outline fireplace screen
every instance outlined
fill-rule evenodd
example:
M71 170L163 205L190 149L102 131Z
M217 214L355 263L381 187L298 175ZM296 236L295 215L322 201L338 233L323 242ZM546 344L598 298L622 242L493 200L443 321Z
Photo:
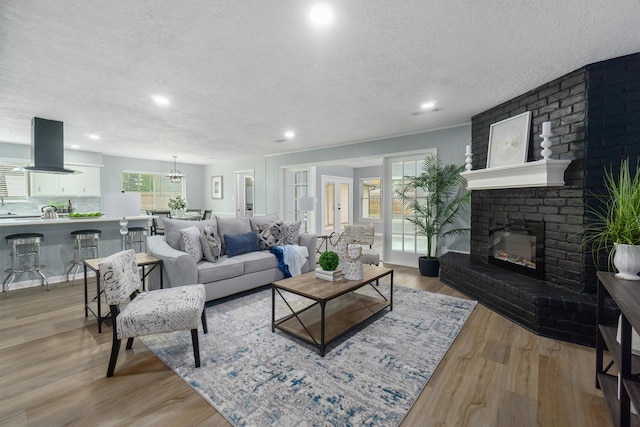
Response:
M495 228L490 230L490 236L488 254L488 262L524 274L544 280L544 221L522 221L512 220L507 224L496 224Z

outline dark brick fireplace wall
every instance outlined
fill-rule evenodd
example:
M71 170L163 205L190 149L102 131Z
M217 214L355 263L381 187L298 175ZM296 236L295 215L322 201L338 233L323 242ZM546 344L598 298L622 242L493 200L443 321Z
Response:
M441 280L504 315L539 334L593 346L595 338L595 303L596 277L592 257L581 249L579 234L585 226L585 204L592 205L596 201L590 194L602 191L603 165L618 165L622 156L629 156L634 164L640 153L640 53L588 65L539 87L472 118L473 169L482 169L486 166L490 125L526 111L533 112L529 140L528 161L541 160L541 122L552 121L552 159L568 159L572 161L565 173L565 185L561 187L517 188L473 191L471 206L471 255L447 254L442 259ZM545 221L545 280L533 279L487 264L489 232L493 221L506 223L509 218Z

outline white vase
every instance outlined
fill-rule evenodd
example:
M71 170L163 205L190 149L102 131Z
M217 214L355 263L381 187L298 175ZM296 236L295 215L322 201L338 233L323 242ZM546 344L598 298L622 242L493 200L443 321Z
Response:
M345 259L343 263L343 267L344 277L348 280L361 280L363 277L363 270L362 249L361 245L353 244L347 244L346 246Z
M640 245L635 245L621 244L615 243L615 251L613 259L613 264L619 272L614 275L618 278L628 280L640 280L640 276L638 274L640 271Z

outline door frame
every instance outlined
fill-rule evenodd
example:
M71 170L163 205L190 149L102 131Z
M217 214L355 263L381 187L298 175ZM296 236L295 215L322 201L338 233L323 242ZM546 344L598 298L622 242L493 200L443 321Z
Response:
M247 170L234 171L235 177L235 217L237 218L241 216L241 209L242 211L243 217L251 217L255 211L255 174L254 169L247 169ZM252 210L247 215L246 196L245 178L250 176L254 181L252 188Z

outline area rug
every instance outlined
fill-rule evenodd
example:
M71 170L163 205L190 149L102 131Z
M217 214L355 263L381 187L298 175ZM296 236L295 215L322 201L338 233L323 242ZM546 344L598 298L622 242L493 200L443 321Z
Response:
M476 302L404 287L394 286L393 311L387 309L373 317L370 321L329 345L325 356L321 357L317 350L279 331L271 332L271 289L263 289L251 294L225 300L206 306L209 334L199 333L202 363L200 368L194 367L191 337L189 331L143 337L143 342L234 426L398 426L419 395L476 305ZM278 302L277 313L284 315L287 309Z

